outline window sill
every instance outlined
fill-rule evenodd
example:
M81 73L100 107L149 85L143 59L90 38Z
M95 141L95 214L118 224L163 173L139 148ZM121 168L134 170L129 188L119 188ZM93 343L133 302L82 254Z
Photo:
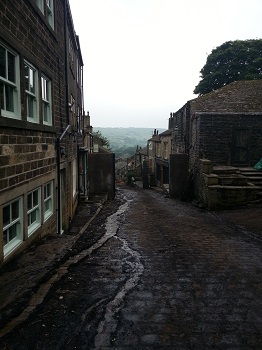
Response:
M16 239L14 239L4 247L4 258L5 258L13 252L16 248L22 244L22 240L20 239L14 238Z
M44 222L45 222L53 215L53 211L47 211L44 215Z
M22 120L18 120L14 118L12 118L0 116L0 126L3 127L9 128L33 130L37 131L46 132L54 132L55 134L55 128L52 126L44 125L36 123L26 121ZM14 122L15 119L15 124Z
M41 226L40 223L35 223L33 224L28 227L28 237L29 237Z

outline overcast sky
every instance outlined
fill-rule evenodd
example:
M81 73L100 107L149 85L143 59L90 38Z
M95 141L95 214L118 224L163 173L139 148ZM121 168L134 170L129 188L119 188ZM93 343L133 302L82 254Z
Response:
M204 66L207 57L214 48L229 40L262 38L262 0L101 0L69 0L76 33L79 36L84 63L84 86L85 110L90 112L92 125L98 127L134 127L167 128L170 112L175 112L189 100L198 96L192 93L200 78L200 70Z

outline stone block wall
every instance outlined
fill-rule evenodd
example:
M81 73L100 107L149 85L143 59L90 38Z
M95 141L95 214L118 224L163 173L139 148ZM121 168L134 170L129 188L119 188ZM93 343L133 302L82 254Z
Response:
M202 206L209 210L226 209L239 206L243 206L256 203L259 197L259 188L248 183L246 178L241 176L237 168L231 167L224 167L224 172L222 168L221 168L218 174L214 173L212 162L206 159L201 159L199 162L199 177L197 191L197 198Z
M72 166L73 162L77 163L77 144L70 133L72 128L66 129L70 120L70 114L67 97L73 95L75 99L75 107L74 120L82 113L81 79L76 75L77 69L72 70L68 64L66 52L68 53L68 35L74 38L73 46L75 61L82 65L79 43L74 31L70 9L65 12L65 5L69 1L59 0L54 1L54 27L50 26L45 15L39 8L36 0L23 0L19 1L5 0L0 2L0 44L16 56L16 73L19 83L18 99L19 111L15 118L9 117L0 109L0 233L3 232L3 209L19 197L23 214L24 221L19 245L8 256L3 254L3 243L0 244L0 264L11 258L34 240L47 234L56 233L57 219L58 180L57 149L57 140L64 131L68 129L61 141L61 145L65 151L65 155L60 158L60 168L63 173L61 189L62 207L62 227L66 228L75 211L78 199L77 188L77 169ZM24 61L35 69L37 78L36 87L38 95L39 121L30 122L27 118L26 108L25 76ZM27 193L41 188L41 225L30 236L27 231ZM43 121L41 94L41 78L42 74L51 81L51 97L52 125L46 125ZM43 220L44 194L44 185L52 181L53 191L52 195L53 203L53 213L47 220ZM66 28L66 37L64 24L65 14L67 15ZM47 2L43 1L45 8ZM81 136L78 142L82 142Z
M55 170L55 161L56 153L54 141L54 136L51 132L50 134L36 133L29 130L22 130L16 129L11 131L9 130L0 129L0 193L6 190L10 190L47 173L50 173Z
M249 130L248 155L248 165L252 166L261 158L262 150L262 141L261 137L262 127L262 114L229 114L197 113L193 120L192 131L192 144L191 163L195 164L199 158L203 158L210 159L214 165L232 165L233 160L232 159L233 145L232 143L234 130L241 128Z

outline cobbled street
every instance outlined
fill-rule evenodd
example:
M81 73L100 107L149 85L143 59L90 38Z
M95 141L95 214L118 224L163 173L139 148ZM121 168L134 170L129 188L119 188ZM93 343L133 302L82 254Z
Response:
M172 200L153 190L120 187L114 201L108 202L71 249L70 254L75 259L73 263L63 263L68 271L52 287L41 304L32 312L27 320L0 339L0 349L5 350L85 349L96 350L123 349L140 350L148 349L199 350L219 349L228 350L262 350L262 242L256 234L229 223L222 215L202 211L188 203Z

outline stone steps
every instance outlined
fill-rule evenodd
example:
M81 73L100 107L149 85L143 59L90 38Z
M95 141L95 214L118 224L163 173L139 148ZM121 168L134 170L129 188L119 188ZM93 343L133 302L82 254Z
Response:
M240 173L244 176L248 178L248 181L254 185L262 188L262 171L253 169L253 168L248 167L246 168L239 168Z

